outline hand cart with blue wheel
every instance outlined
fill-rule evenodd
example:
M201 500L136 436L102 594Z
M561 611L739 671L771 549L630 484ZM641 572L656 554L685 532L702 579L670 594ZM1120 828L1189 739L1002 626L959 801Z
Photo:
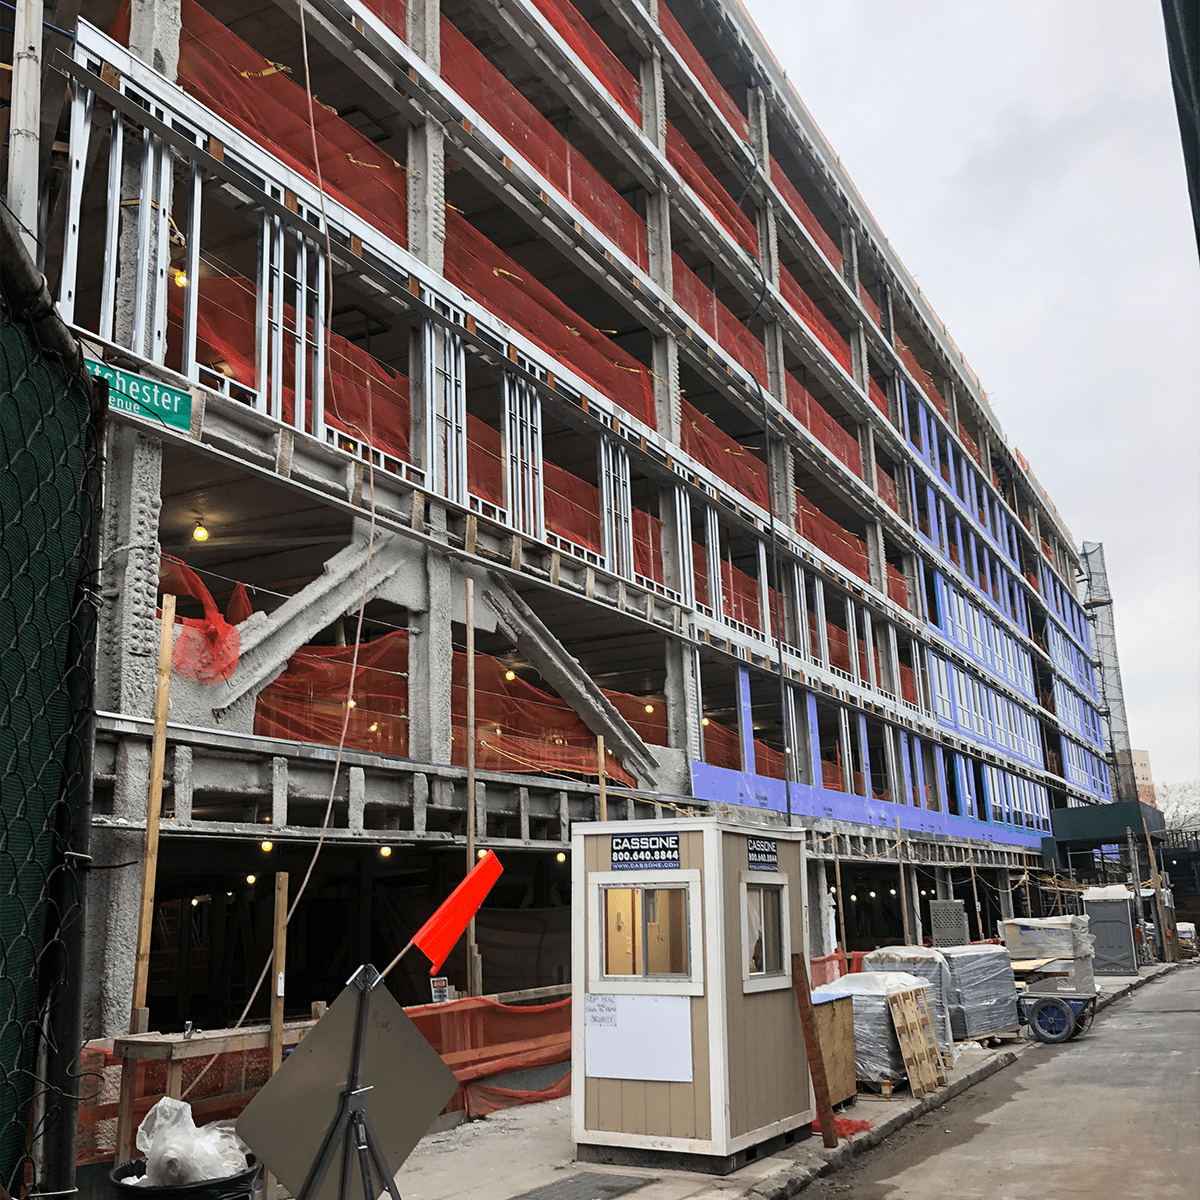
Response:
M1063 1043L1087 1031L1094 1019L1096 995L1076 992L1057 991L1048 993L1026 992L1018 996L1018 1006L1021 1023L1028 1025L1037 1039L1050 1044Z

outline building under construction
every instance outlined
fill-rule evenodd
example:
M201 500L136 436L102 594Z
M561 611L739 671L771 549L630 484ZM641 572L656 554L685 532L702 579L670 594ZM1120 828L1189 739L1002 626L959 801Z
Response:
M599 816L601 751L608 820L721 813L809 828L812 953L920 937L931 898L965 898L975 935L1044 902L1034 882L1053 809L1111 800L1110 749L1077 548L1056 509L999 426L983 391L737 0L193 0L61 0L43 44L36 236L58 305L110 381L93 811L88 1035L128 1026L163 595L177 596L181 623L173 658L149 1002L153 1027L229 1024L240 1012L271 948L272 874L289 869L294 891L324 836L289 938L288 1007L331 998L361 960L387 961L463 874L468 815L506 870L476 926L487 993L564 983L569 975L570 823ZM417 965L393 984L403 1002L429 999ZM450 980L467 986L461 950Z

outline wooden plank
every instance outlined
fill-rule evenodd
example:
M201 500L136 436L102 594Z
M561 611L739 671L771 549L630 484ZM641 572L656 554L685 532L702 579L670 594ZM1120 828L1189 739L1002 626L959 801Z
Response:
M273 944L273 957L271 974L269 1041L269 1071L272 1076L282 1065L286 952L286 935L289 873L281 871L275 874Z
M116 1161L118 1165L129 1161L132 1157L134 1129L134 1108L137 1086L137 1059L122 1055L121 1062L121 1072L116 1135Z
M806 964L802 954L793 954L791 962L793 985L800 1011L801 1022L816 1103L817 1115L821 1127L823 1142L826 1148L836 1148L838 1141L830 1099L822 1051L817 1031Z
M814 1010L825 1066L831 1105L840 1104L856 1095L855 1047L852 998L846 996L815 1005Z
M140 1010L146 1007L151 934L153 922L164 765L176 599L173 595L163 594L156 692L146 824L143 845L143 860L130 1032L138 1031L141 1021Z

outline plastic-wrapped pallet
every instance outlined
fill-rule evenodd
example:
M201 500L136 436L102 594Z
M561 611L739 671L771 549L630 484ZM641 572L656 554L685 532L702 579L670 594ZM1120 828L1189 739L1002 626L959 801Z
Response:
M904 972L928 980L931 984L929 995L935 1034L942 1052L954 1057L955 1051L949 1016L949 998L952 984L950 971L945 957L939 949L921 946L900 945L880 948L865 955L862 961L863 972Z
M1094 956L1094 936L1088 932L1089 918L1084 914L1037 919L1033 918L1007 919L1000 923L1001 936L1013 960L1090 958ZM1125 896L1132 894L1125 890Z
M813 989L814 998L823 995L850 995L853 999L856 1074L859 1079L881 1081L907 1079L902 1055L886 997L890 994L912 990L924 989L932 1015L933 999L930 980L903 972L857 972Z
M1018 1027L1017 991L1009 953L1006 947L992 944L973 944L966 946L941 948L951 973L951 988L949 1000L949 1014L954 1039L961 1041Z

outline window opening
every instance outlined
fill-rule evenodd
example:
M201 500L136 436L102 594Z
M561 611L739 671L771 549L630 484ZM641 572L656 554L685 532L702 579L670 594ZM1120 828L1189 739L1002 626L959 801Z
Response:
M746 945L748 960L749 974L778 974L783 972L782 886L773 885L747 885L747 922Z
M642 977L689 975L688 946L688 900L686 887L645 888L639 887L604 887L603 891L605 940L604 949L604 975L609 976Z

